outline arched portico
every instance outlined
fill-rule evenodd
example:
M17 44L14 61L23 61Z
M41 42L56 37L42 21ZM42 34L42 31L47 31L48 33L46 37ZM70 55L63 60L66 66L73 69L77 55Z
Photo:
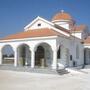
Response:
M52 62L53 58L53 53L50 45L46 43L41 43L37 45L36 44L35 51L35 66L46 67L51 67Z
M34 68L35 66L42 67L51 67L52 69L56 69L57 63L57 53L56 46L55 42L54 44L47 42L35 42L35 44L30 46L29 47L30 42L26 42L28 43L14 43L16 44L12 43L11 42L12 49L13 47L14 55L14 66L19 66L17 65L22 66L28 65L32 67L30 68ZM0 64L2 64L1 58L0 60ZM0 51L0 57L2 53Z

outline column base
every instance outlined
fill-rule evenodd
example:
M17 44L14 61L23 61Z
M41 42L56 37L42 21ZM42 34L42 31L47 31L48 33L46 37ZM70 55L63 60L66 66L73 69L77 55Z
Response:
M57 66L56 65L52 65L52 69L56 70L57 68Z

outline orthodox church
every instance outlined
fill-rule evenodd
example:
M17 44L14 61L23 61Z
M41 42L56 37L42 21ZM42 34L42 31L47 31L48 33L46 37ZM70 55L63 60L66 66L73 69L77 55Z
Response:
M11 64L15 66L15 67L20 66L29 66L32 68L38 67L39 69L40 67L47 68L56 69L58 65L60 65L66 67L75 67L82 66L86 64L90 64L90 38L88 34L89 32L88 27L85 25L77 25L76 22L69 13L67 13L62 10L62 11L58 13L53 16L51 21L49 21L39 16L29 23L28 25L24 27L24 31L11 35L5 37L0 39L0 65L6 64ZM8 55L9 51L9 49L12 49L12 54ZM8 50L8 54L4 52L7 46Z

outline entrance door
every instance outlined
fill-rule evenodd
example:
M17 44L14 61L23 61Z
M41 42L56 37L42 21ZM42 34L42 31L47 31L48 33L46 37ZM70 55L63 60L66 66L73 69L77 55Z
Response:
M35 65L38 66L42 66L43 65L44 67L45 63L45 55L44 57L45 53L44 48L42 46L38 46L36 51L35 54Z

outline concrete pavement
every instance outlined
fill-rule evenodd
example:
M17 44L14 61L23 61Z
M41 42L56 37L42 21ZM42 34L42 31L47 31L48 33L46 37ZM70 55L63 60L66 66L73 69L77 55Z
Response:
M0 90L90 90L90 68L89 70L88 68L87 73L69 73L64 75L60 75L44 74L37 73L23 72L12 71L4 70L0 70ZM84 71L86 71L85 69Z

